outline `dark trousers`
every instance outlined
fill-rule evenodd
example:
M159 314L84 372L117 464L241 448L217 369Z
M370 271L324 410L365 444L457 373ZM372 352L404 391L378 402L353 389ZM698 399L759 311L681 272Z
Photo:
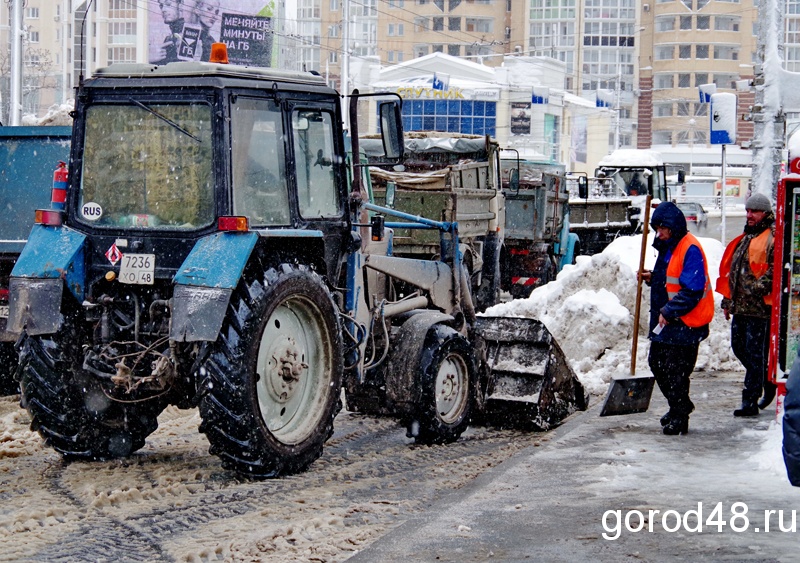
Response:
M690 381L690 375L694 369L698 353L699 343L691 345L679 345L656 342L651 342L648 358L650 368L662 393L668 401L671 416L675 419L688 419L689 415L695 408L689 397Z
M764 387L775 385L767 380L768 368L769 336L769 319L744 315L733 315L731 323L731 337L732 349L735 355L745 368L746 372L742 394L742 403L754 406L761 396Z

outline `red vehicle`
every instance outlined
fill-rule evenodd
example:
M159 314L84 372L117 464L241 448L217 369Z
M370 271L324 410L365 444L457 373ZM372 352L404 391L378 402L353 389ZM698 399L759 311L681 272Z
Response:
M778 385L777 408L782 409L782 400L785 393L785 383L800 348L800 155L790 155L789 174L779 180L776 200L776 225L774 249L773 306L770 335L769 373L770 379Z

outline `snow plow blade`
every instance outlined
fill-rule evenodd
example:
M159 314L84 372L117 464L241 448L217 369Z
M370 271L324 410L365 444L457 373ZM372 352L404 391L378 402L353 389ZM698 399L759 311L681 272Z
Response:
M485 346L485 363L482 367L483 376L481 380L479 415L480 422L495 426L510 427L539 430L547 430L561 423L564 418L576 410L587 410L587 397L582 385L568 363L563 351L543 323L534 319L480 316L475 326L475 340Z

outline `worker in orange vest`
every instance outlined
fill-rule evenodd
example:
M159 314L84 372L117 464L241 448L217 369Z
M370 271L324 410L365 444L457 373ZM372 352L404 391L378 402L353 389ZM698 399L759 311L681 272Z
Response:
M758 192L745 201L746 221L743 234L731 241L722 257L716 291L724 296L721 304L726 320L731 320L731 344L734 353L745 368L745 375L741 406L733 411L735 417L758 417L759 410L767 407L775 397L776 387L768 378L769 327L770 323L773 258L774 225L775 219L770 198Z
M644 270L641 277L651 288L649 367L669 405L669 411L660 419L664 435L687 434L689 415L695 408L689 396L690 376L695 366L700 342L709 336L709 324L713 318L714 304L705 254L697 239L688 231L685 216L673 202L662 202L654 211L651 224L656 233L653 246L659 252L653 271Z

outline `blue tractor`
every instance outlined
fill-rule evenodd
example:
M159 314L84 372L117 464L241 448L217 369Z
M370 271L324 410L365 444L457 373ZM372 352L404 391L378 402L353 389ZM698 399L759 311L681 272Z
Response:
M357 164L350 163L342 121L341 96L316 75L214 63L179 62L162 65L119 64L100 70L77 89L66 208L38 210L37 221L10 278L8 328L19 335L21 401L46 443L67 457L92 460L128 456L143 446L166 405L200 409L202 431L225 467L258 479L302 471L320 456L342 405L343 387L349 409L398 417L418 443L446 443L457 439L474 417L495 412L511 398L521 420L546 428L584 404L583 390L544 327L535 320L500 326L509 319L476 318L460 257L457 224L433 221L369 204ZM351 100L352 154L358 154L358 126L381 131L385 162L401 162L403 147L399 97L352 93ZM418 260L392 256L393 217L408 226L440 231L442 251L438 259ZM506 361L521 350L527 361Z

